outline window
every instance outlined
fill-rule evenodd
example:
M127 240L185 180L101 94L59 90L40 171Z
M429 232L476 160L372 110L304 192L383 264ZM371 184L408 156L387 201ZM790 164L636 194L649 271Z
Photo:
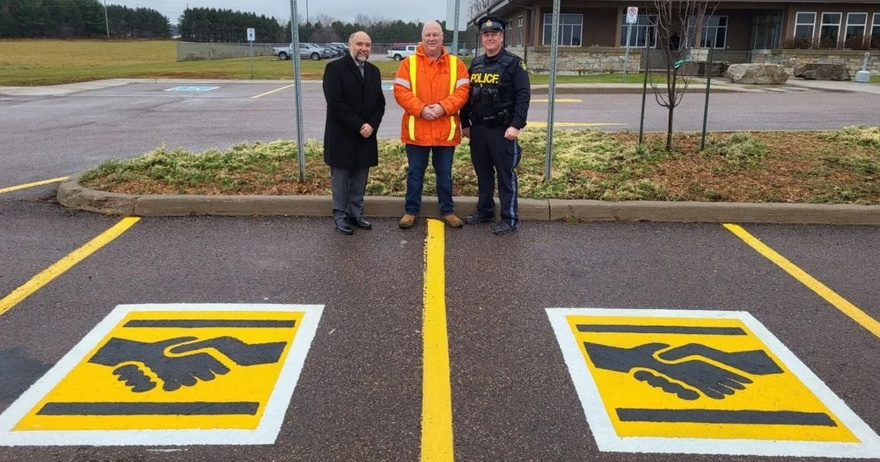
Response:
M517 17L516 25L515 38L516 44L522 46L524 42L523 41L523 19L524 19L522 15Z
M842 13L822 13L822 22L820 30L820 47L827 48L836 48L838 44L840 32L840 25L842 17Z
M700 48L726 48L727 16L707 16L703 18L703 25L700 37L700 41L697 47ZM696 17L692 15L689 19L688 31L689 43L693 43L696 33Z
M631 34L629 38L629 46L643 48L650 47L652 48L656 46L656 32L657 17L654 15L638 15L636 23L631 25ZM626 46L627 42L627 34L628 26L625 22L627 16L623 15L623 23L621 27L621 46Z
M814 34L814 30L816 18L816 13L812 12L798 12L796 16L794 36L797 38L807 39L812 41Z
M580 46L583 26L583 15L579 14L560 14L560 21L558 25L558 37L559 45L564 46ZM544 14L543 45L551 45L552 21L552 14Z
M845 35L845 39L848 39L852 37L863 37L865 34L865 29L867 18L867 13L847 13L847 25Z

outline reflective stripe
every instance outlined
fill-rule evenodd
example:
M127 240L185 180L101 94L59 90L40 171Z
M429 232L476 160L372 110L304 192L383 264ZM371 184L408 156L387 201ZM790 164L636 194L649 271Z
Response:
M449 65L450 63L449 73L450 77L449 94L452 95L457 87L456 85L457 81L456 79L457 75L457 57L453 55L449 55ZM452 141L455 137L456 126L455 119L454 115L450 115L449 119L450 121L450 131L448 136L447 141Z
M408 89L411 89L410 82L404 79L400 78L395 78L394 83L402 86Z
M461 79L457 81L455 85L455 88L457 88L464 85L469 83L469 80L467 79Z
M449 62L450 66L449 71L450 77L449 94L452 95L456 87L457 67L457 57L449 54Z
M417 94L416 85L416 79L417 75L416 70L417 56L412 54L409 58L410 62L410 69L409 67L410 74L409 76L412 87L411 89L413 94Z
M417 66L416 67L417 60L417 56L412 54L409 58L409 74L411 85L411 90L413 95L417 96L416 90L416 86ZM415 141L416 139L415 132L415 128L416 120L414 114L409 116L408 128L409 136L410 140Z

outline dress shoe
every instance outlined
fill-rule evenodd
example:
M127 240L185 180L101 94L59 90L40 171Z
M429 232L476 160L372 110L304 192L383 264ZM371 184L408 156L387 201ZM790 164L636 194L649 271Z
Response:
M355 218L350 216L347 220L348 224L357 228L367 230L372 229L372 223L360 217Z
M345 219L335 219L335 226L338 231L344 234L348 235L352 235L354 232L353 228L347 223Z
M509 222L503 221L493 226L492 230L494 234L498 235L502 235L510 233L516 230L517 226L515 225L511 225Z
M415 223L416 216L411 214L406 214L400 219L399 226L402 229L409 229L413 227Z
M455 228L460 228L463 226L463 222L460 218L453 214L449 214L447 215L443 215L442 218L450 227Z
M482 214L478 212L473 213L475 214L470 215L465 218L465 223L473 225L474 224L484 223L493 221L495 215L488 215Z

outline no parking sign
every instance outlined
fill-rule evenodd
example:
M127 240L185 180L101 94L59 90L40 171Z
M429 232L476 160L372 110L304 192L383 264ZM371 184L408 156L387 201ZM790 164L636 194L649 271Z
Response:
M636 24L637 22L638 11L638 7L632 6L631 6L627 8L626 23L629 24Z

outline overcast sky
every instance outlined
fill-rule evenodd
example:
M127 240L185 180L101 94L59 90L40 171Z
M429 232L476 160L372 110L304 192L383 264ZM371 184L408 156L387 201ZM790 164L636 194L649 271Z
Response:
M357 15L362 14L372 18L376 18L420 22L436 19L444 20L446 16L446 0L415 1L397 0L297 0L298 13L304 20L307 16L312 22L319 15L327 16L347 22L353 21ZM130 8L146 8L155 9L167 17L172 24L176 24L180 16L186 8L214 8L245 12L252 12L258 15L274 16L284 23L289 20L291 12L291 0L285 0L159 0L106 0L106 4L114 4L126 6ZM465 0L461 0L460 8L465 8L469 2Z

